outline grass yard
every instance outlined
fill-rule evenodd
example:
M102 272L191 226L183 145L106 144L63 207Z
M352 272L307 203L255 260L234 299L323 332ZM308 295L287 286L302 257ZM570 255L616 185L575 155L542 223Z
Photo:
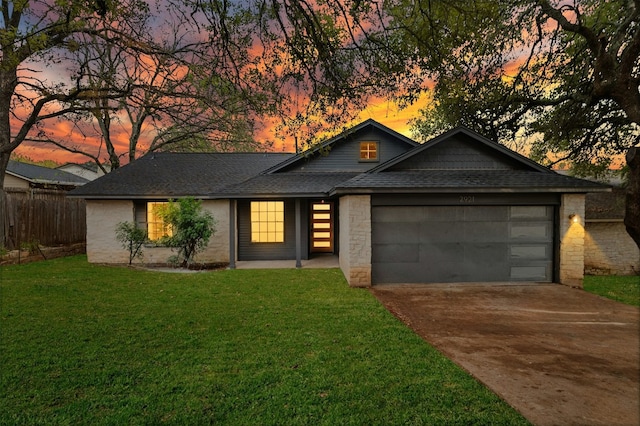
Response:
M83 255L30 264L4 267L0 270L0 425L29 425L212 424L251 425L288 424L365 425L448 424L516 425L528 423L516 411L430 346L387 312L367 290L349 288L339 270L251 270L221 271L193 274L170 274L88 264Z
M640 306L640 276L585 276L584 281L584 289L589 292L634 306Z

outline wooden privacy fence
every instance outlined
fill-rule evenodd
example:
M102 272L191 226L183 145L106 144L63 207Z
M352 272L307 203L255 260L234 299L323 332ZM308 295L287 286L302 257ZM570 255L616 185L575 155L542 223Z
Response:
M84 243L86 239L86 209L84 200L67 198L64 191L41 189L17 189L9 188L0 192L0 219L3 227L0 236L4 236L4 241L0 240L0 245L9 250L32 248L36 245L43 246L54 246Z

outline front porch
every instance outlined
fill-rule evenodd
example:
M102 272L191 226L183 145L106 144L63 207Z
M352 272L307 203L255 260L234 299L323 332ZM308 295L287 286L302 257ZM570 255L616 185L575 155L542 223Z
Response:
M337 200L318 198L317 196L308 198L284 198L280 200L258 199L231 200L229 207L230 261L230 268L235 269L260 267L273 268L338 267L338 257Z
M296 268L296 260L257 260L253 261L236 261L236 269L291 269ZM308 269L339 268L339 259L338 255L330 254L324 254L320 255L316 255L309 259L301 261L301 269Z

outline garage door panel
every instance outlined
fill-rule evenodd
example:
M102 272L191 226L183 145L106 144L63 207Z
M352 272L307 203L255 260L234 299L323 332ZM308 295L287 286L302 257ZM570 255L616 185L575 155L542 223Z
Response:
M374 206L372 210L372 277L374 283L404 282L409 283L489 281L551 281L553 276L553 206L391 206ZM381 211L384 222L379 221Z
M421 263L425 265L434 265L451 262L458 257L461 256L463 249L461 244L457 242L443 243L437 243L424 243L419 245L419 258Z
M470 243L464 245L463 262L466 264L472 263L478 267L487 268L487 265L494 265L501 262L506 264L507 260L504 254L507 250L507 243Z
M466 222L462 224L452 224L464 230L464 234L461 238L462 241L466 241L471 243L476 242L506 242L509 237L508 229L504 226L504 222Z
M380 207L376 207L376 223L409 223L420 224L424 219L424 207L418 206L408 206L402 209L397 209L397 207L386 207L382 206Z
M397 222L382 224L378 223L372 226L372 244L385 244L401 242L404 243L417 243L420 241L420 237L419 233L420 225L416 223Z
M420 282L442 283L453 282L460 282L464 281L464 273L455 262L446 262L440 264L438 268L433 267L425 268L426 274L423 275L430 277L428 281L417 281ZM406 281L409 282L417 282L415 281Z
M494 281L501 280L507 275L508 271L509 265L503 254L505 250L505 244L485 243L477 243L473 244L466 244L464 247L464 253L459 268L463 271L464 281Z
M547 222L511 222L509 228L509 237L513 240L530 240L548 241L553 232L551 224Z
M466 206L462 207L464 214L464 222L485 222L506 221L509 216L509 210L507 206Z
M418 228L414 228L414 232L419 240L423 242L427 241L432 242L442 242L459 241L463 240L465 231L464 227L459 224L452 222L423 222Z
M372 264L372 273L376 278L376 283L380 284L389 283L415 283L415 277L429 274L428 267L420 263L386 263L382 264ZM441 281L441 283L445 281L444 276ZM452 268L451 270L456 270Z
M534 260L550 260L552 257L552 246L549 244L528 244L516 245L512 244L509 246L510 254L510 258L513 260L523 259Z
M547 263L542 263L537 265L530 263L526 265L515 265L511 266L510 271L510 276L511 280L518 281L546 281L551 272L550 267Z
M509 265L505 262L491 262L489 268L487 264L483 264L473 260L461 266L462 276L460 280L462 282L468 282L472 281L477 282L488 282L505 281L504 277L508 275L509 271Z
M509 209L511 219L544 219L548 220L552 218L553 208L548 206L511 206Z
M374 252L372 252L372 262L384 264L389 263L411 263L420 262L419 254L420 252L420 244L380 244Z
M449 222L453 220L460 221L464 219L464 208L456 206L430 206L428 207L422 207L422 217L426 220L434 222Z

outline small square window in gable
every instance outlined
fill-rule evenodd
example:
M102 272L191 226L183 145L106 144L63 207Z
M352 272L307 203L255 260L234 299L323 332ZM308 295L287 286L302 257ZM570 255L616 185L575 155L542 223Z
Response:
M374 141L360 141L359 161L364 162L375 162L379 161L378 142Z

